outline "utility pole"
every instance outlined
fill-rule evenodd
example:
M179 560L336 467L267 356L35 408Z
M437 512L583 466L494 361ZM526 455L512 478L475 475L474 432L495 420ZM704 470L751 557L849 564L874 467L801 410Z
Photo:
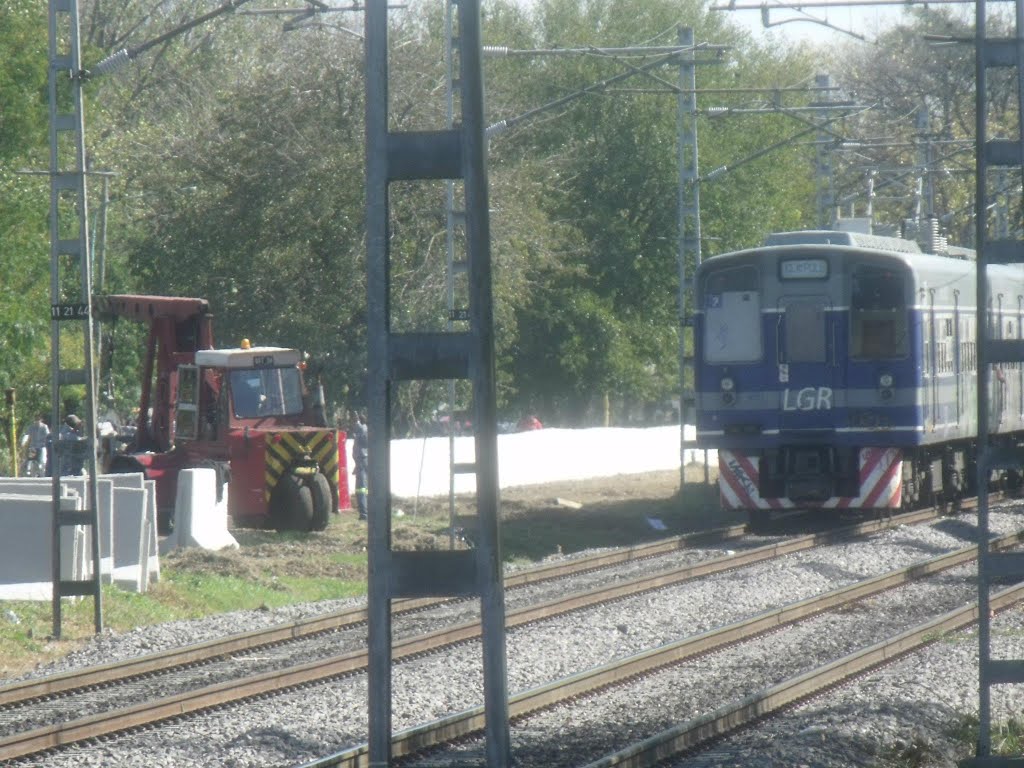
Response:
M998 446L990 439L992 366L1007 363L1018 367L1024 359L1024 341L1019 338L1004 338L999 321L993 322L993 306L999 296L987 269L991 265L1024 263L1024 247L1019 219L1013 235L1004 237L993 231L988 203L994 182L999 183L999 174L988 171L1005 168L1019 178L1024 165L1024 0L1015 0L1015 38L989 38L987 27L987 0L978 0L975 7L975 29L974 46L976 75L975 134L976 138L975 217L977 256L975 337L977 352L977 406L978 454L976 467L978 559L979 730L975 757L960 764L970 768L992 768L1021 765L1024 760L992 755L992 688L1001 685L1024 683L1024 659L993 658L992 615L999 602L992 589L1004 581L1024 579L1024 557L1019 553L992 552L989 519L989 482L994 472L1009 470L1019 472L1024 465L1024 454L1019 447ZM989 126L990 100L998 97L1001 82L1015 82L1017 93L1016 137L991 139ZM1003 70L992 93L989 89L988 70Z
M366 169L368 396L369 437L368 604L369 644L369 766L383 768L391 764L391 722L392 600L404 597L441 596L479 597L483 646L484 695L487 766L503 768L511 764L505 645L505 609L499 529L499 497L492 285L481 50L479 0L459 0L457 18L458 62L460 120L442 131L391 132L388 111L388 9L385 2L373 2L366 7ZM390 439L392 391L401 381L469 379L473 394L474 461L457 469L476 476L477 546L470 550L400 551L391 549ZM392 330L389 237L390 182L461 179L464 196L468 307L455 332L396 332Z
M48 13L49 43L48 89L49 101L50 176L51 384L51 423L56 431L62 420L62 387L85 388L85 400L77 407L85 416L82 427L85 434L75 439L56 438L53 444L52 523L53 636L60 638L62 597L93 596L95 632L102 632L102 609L97 488L97 423L92 252L88 229L87 161L85 148L83 83L87 78L111 73L153 47L236 8L248 0L228 0L214 10L186 22L137 47L122 49L100 61L91 71L82 67L78 0L49 0ZM59 570L66 529L84 525L90 532L92 559L91 578L81 580L65 579ZM69 511L61 508L60 475L64 458L86 446L86 509ZM83 368L65 368L64 346L81 344Z
M85 388L85 400L78 409L84 415L81 439L56 438L53 442L52 470L52 537L51 541L53 636L60 639L62 602L63 597L89 596L93 598L95 633L102 632L102 596L100 584L100 535L97 492L96 421L92 302L92 262L88 233L88 208L82 84L85 74L81 66L78 0L49 0L49 64L48 71L50 166L51 398L51 418L55 433L62 419L63 391L65 387ZM87 449L85 465L88 473L83 510L68 510L62 507L60 475L73 453L84 445ZM83 526L90 532L91 577L77 580L61 572L62 550L70 544L75 526ZM65 367L65 347L79 347L84 367Z
M678 315L680 386L679 414L680 436L680 495L684 497L687 448L696 448L696 440L687 440L685 433L688 414L696 415L697 383L695 377L693 351L694 347L693 326L686 308L687 294L691 291L688 264L692 263L694 271L701 263L700 195L697 132L696 70L693 54L694 37L692 28L682 27L677 31L680 47L690 47L691 54L680 58L679 79L679 91L677 101L677 155L678 177L677 201L678 243L677 267L678 273ZM707 454L705 450L704 471L704 485L710 482ZM690 354L686 352L688 335L690 339Z

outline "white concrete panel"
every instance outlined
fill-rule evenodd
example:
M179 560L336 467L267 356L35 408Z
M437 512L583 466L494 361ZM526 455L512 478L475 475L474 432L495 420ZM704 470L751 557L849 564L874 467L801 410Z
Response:
M227 548L238 548L238 543L228 531L227 496L226 488L221 503L217 502L216 484L217 472L207 467L181 470L179 476L175 509L175 541L173 546L195 546L215 551Z
M113 484L108 475L97 477L96 487L98 510L98 534L100 538L100 555L101 583L110 585L113 581L113 525L112 521L113 509ZM89 478L85 476L63 476L61 480L62 485L77 492L83 499L87 497L86 486Z
M0 494L27 494L31 495L38 494L50 497L52 487L50 478L15 478L5 477L0 480Z
M5 494L0 497L0 526L5 534L0 539L0 600L51 600L53 595L52 572L52 508L50 495L30 494ZM68 526L61 529L61 579L82 579L88 577L89 541L83 526ZM76 497L62 498L62 510L73 511L81 509L81 500Z
M114 532L113 551L113 577L115 585L125 590L142 593L148 580L144 575L147 567L148 551L145 520L146 516L146 493L142 488L119 487L115 484L113 491L113 528Z

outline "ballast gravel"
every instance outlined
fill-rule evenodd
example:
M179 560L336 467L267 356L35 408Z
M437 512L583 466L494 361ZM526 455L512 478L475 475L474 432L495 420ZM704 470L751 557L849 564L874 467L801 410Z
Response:
M960 515L931 525L899 528L865 540L821 548L508 631L508 691L515 692L876 575L974 543L973 517ZM642 738L837 655L911 626L938 605L945 610L976 598L974 568L964 567L850 608L680 666L671 672L512 725L513 756L521 766L582 765L600 755L599 750L621 748L626 738ZM951 766L967 755L969 740L957 735L978 706L976 633L971 629L942 639L924 650L720 742L710 750L675 763L680 766ZM359 675L229 707L181 722L33 758L30 764L42 768L73 766L291 766L364 742L367 732L366 677ZM359 601L328 601L270 611L246 611L144 628L121 634L105 633L74 654L32 675L54 672L122 659L340 609ZM482 701L482 662L479 644L466 644L439 656L394 665L392 705L394 729L399 730L477 705ZM506 607L548 599L544 592L592 589L596 580L623 580L653 565L638 563L566 582L510 592ZM995 657L1024 658L1024 615L1015 609L993 620ZM475 605L462 603L417 618L410 632L473 616ZM1024 699L1008 687L996 689L992 714L998 722L1022 711ZM995 534L1019 528L1021 506L1004 506L990 511L990 527ZM461 765L482 761L482 750L471 742L454 751ZM678 558L716 556L716 550L679 553ZM444 765L444 754L421 764Z

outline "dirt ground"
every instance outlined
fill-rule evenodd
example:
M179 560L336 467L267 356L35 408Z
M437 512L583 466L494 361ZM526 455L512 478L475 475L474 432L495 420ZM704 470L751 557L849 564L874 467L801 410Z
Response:
M684 494L680 494L680 479L678 470L569 481L505 489L501 493L501 543L503 560L525 564L586 549L632 545L685 532L741 522L736 516L720 513L714 478L704 486L702 467L689 467ZM240 543L240 550L215 553L192 549L173 552L164 559L166 566L182 570L231 575L252 581L262 581L277 576L328 577L358 580L365 578L366 528L350 510L332 519L326 531L309 534L280 534L272 531L241 529L231 531ZM396 549L448 549L451 541L451 522L448 496L416 499L396 498L392 504L392 546ZM455 498L455 527L461 535L455 546L471 546L475 528L475 496L468 495Z

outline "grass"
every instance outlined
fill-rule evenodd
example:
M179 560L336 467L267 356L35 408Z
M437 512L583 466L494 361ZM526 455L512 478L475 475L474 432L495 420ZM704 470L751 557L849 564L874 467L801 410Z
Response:
M993 756L1012 757L1018 757L1024 753L1024 719L1012 718L1001 723L993 723L990 735L991 752ZM964 717L961 723L952 730L957 742L963 745L963 754L968 755L974 755L978 741L980 730L980 723L977 715L972 714Z
M161 579L141 595L110 586L102 587L103 624L108 631L125 632L134 628L163 622L196 618L235 610L274 608L290 604L358 596L366 593L365 527L350 520L334 519L325 532L308 534L247 530L233 531L242 546L239 551L211 552L203 550L179 550L161 559ZM3 601L0 605L0 677L9 677L71 652L94 635L93 599L64 599L61 610L61 640L52 639L53 619L50 601Z

